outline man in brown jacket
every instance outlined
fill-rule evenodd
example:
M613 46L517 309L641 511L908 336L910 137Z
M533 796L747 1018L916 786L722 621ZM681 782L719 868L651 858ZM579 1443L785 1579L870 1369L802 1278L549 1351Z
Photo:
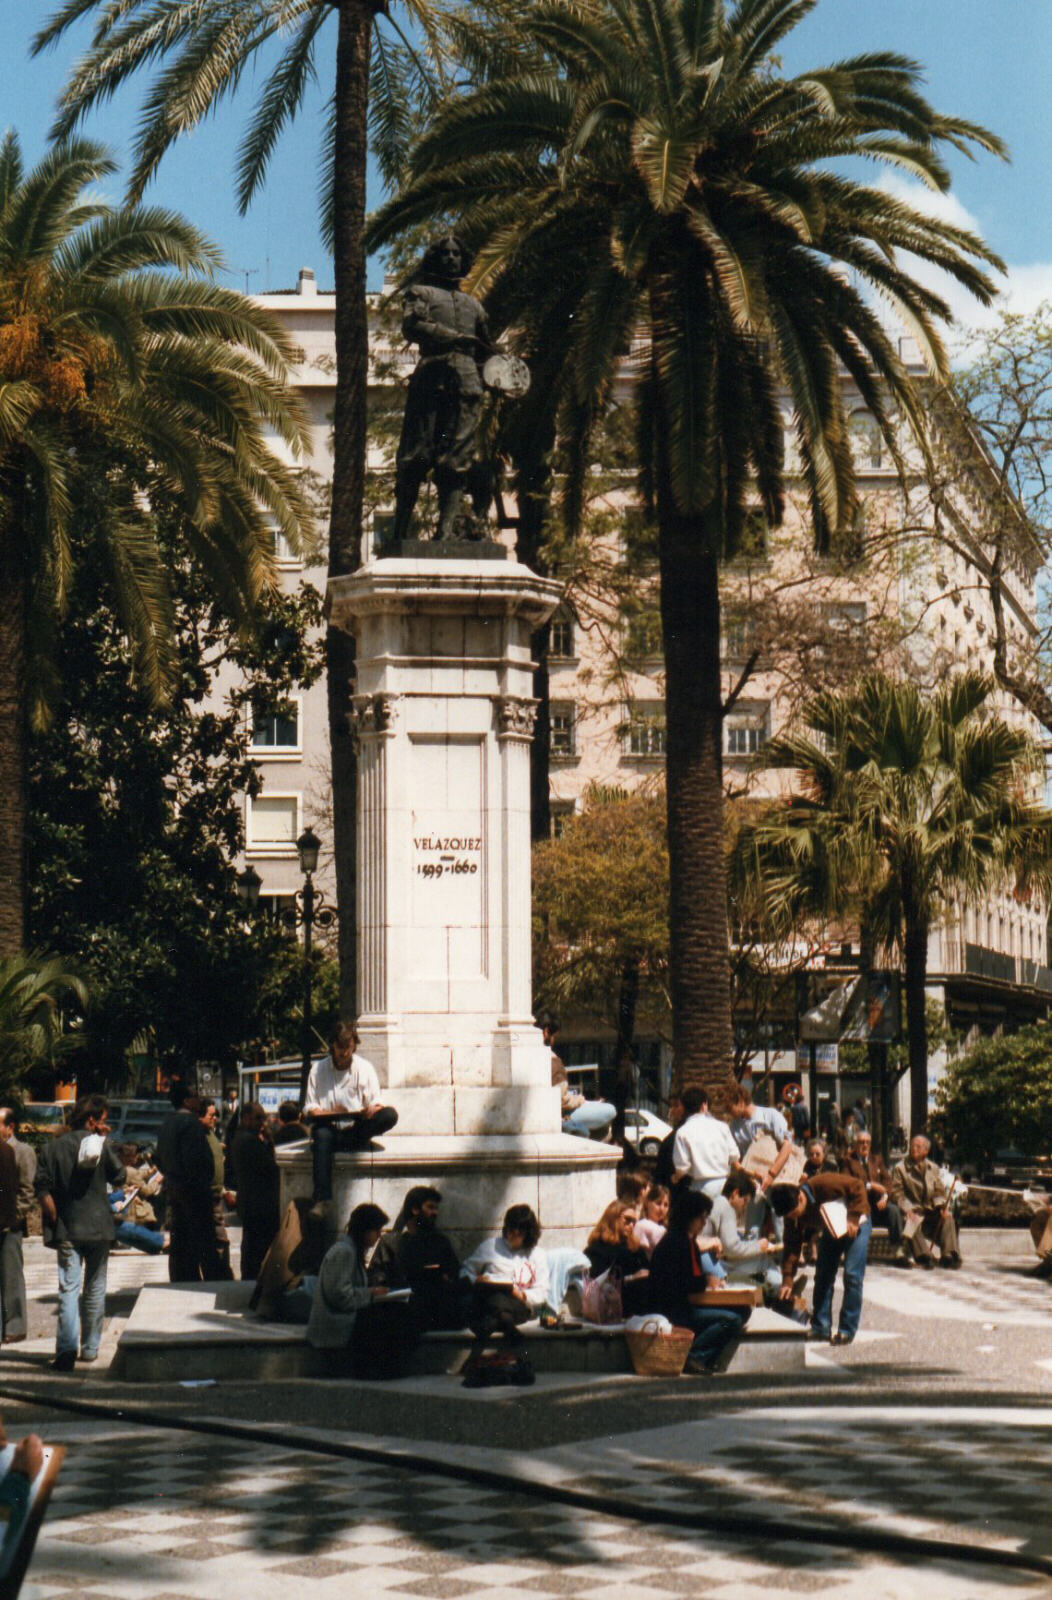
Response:
M777 1185L768 1193L773 1210L786 1220L780 1299L792 1299L794 1278L805 1237L818 1230L819 1238L813 1298L811 1337L837 1344L851 1344L857 1332L862 1310L863 1284L871 1223L866 1187L861 1178L841 1173L818 1173L798 1186ZM841 1260L844 1268L844 1290L838 1332L832 1335L832 1302L834 1285ZM823 1215L823 1209L838 1203L847 1210L842 1232L835 1212Z
M938 1165L929 1158L930 1142L924 1134L916 1134L911 1138L908 1157L897 1164L892 1175L891 1197L904 1213L904 1232L915 1257L922 1267L930 1270L934 1265L932 1245L939 1246L941 1266L953 1269L960 1268L961 1264L956 1225L949 1203L949 1188Z
M865 1184L870 1206L873 1227L886 1226L891 1245L896 1248L899 1264L910 1269L913 1265L912 1257L904 1250L902 1214L898 1206L890 1197L892 1180L882 1156L877 1152L873 1152L871 1134L865 1129L857 1134L854 1144L841 1158L839 1169L842 1173L859 1178Z

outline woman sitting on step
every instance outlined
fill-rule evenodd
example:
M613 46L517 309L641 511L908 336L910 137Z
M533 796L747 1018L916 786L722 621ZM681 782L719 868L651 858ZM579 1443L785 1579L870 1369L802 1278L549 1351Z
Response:
M483 1243L461 1265L461 1276L472 1285L472 1301L468 1322L478 1342L465 1370L467 1377L479 1367L487 1343L499 1333L509 1346L522 1344L519 1324L539 1315L547 1297L549 1278L546 1254L539 1244L541 1229L537 1216L527 1204L511 1206L505 1215L501 1237Z

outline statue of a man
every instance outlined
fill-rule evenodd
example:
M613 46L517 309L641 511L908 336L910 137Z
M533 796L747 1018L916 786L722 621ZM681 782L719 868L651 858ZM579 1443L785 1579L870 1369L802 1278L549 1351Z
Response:
M470 265L463 247L455 235L448 235L430 246L404 296L403 336L420 349L420 358L409 382L402 432L396 458L396 504L393 534L395 541L406 539L419 491L429 471L433 473L439 501L437 539L457 538L457 520L461 511L466 482L475 462L475 444L484 390L480 368L493 350L482 304L457 287Z

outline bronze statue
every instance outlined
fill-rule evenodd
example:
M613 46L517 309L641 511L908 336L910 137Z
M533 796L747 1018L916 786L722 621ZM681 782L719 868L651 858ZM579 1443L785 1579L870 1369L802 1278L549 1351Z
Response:
M401 436L396 457L396 504L392 537L395 542L406 540L419 492L428 472L432 472L438 495L437 539L479 538L479 532L464 515L464 490L471 488L476 513L484 514L493 496L488 473L474 456L485 383L508 394L523 393L529 377L523 364L500 354L491 341L485 312L480 302L457 287L470 265L465 249L455 235L448 235L430 246L404 296L403 337L420 348L420 359L410 379Z

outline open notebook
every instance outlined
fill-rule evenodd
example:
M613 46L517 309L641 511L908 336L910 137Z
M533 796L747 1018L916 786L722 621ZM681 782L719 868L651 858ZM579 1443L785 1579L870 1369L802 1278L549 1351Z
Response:
M0 1504L0 1600L15 1600L26 1572L50 1495L65 1453L62 1446L45 1446L42 1468L30 1486L27 1499L8 1499ZM0 1448L0 1486L7 1477L16 1446L12 1442Z

